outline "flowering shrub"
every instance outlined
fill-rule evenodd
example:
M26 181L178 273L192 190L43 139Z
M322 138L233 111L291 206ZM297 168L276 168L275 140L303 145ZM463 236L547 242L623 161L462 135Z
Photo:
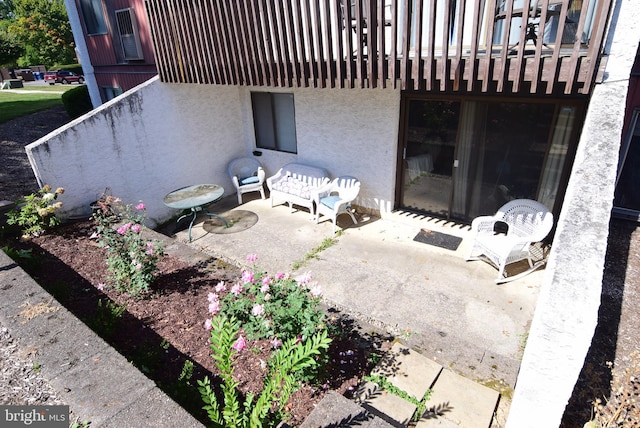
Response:
M110 274L109 281L120 291L125 291L137 296L148 291L149 284L154 280L158 262L165 253L161 242L156 240L147 240L143 238L141 233L145 217L145 206L142 202L135 206L122 204L121 199L110 196L102 201L98 201L98 209L94 210L93 219L98 227L95 236L101 246L107 250L107 263Z
M239 403L238 382L233 379L234 363L234 355L246 348L246 340L239 334L240 325L234 318L228 319L221 315L209 320L212 354L222 379L222 392L224 401L221 406L208 378L198 382L200 395L205 403L204 409L208 412L209 418L218 426L231 428L248 427L276 426L285 414L285 406L297 383L295 374L317 365L318 356L329 347L331 340L327 336L326 330L316 333L304 343L294 338L284 342L280 348L269 357L268 370L264 383L264 387L256 399L253 392L247 392L244 403Z
M64 188L58 188L53 192L51 186L45 185L36 193L26 196L22 199L17 201L17 205L22 205L19 209L10 210L7 214L7 222L10 226L16 224L22 228L23 238L27 238L40 235L45 232L46 229L60 224L60 220L55 215L55 211L62 207L62 202L56 202L58 195L64 194Z
M321 289L316 284L311 282L311 275L307 273L295 278L279 272L272 276L255 270L256 254L248 256L248 261L254 263L254 269L243 270L241 279L232 285L221 282L215 287L215 292L209 293L209 312L214 316L219 313L229 318L235 318L240 322L248 339L271 339L274 347L278 346L284 341L294 338L304 341L316 332L325 328L325 315L319 308ZM204 324L210 329L211 319Z

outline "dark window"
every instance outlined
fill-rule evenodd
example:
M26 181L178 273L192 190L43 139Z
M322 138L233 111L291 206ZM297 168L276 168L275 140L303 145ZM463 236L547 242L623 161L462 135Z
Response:
M251 95L253 112L254 126L256 138L256 147L259 148L275 150L292 153L297 153L294 100L293 94L283 93L253 92Z
M128 8L115 11L116 19L120 36L124 60L142 60L143 56L142 49L138 34L138 28L136 19L133 8Z
M113 87L103 86L102 88L104 101L108 101L122 94L123 92L122 88L118 87Z
M100 0L80 0L81 9L85 24L86 30L88 35L97 34L103 34L107 33L107 30L102 7Z

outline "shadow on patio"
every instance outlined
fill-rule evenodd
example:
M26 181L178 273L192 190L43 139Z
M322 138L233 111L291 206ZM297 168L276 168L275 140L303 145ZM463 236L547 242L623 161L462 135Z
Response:
M497 269L482 261L465 262L470 243L470 231L468 226L401 211L379 217L357 214L358 224L354 226L348 216L340 216L338 223L345 233L333 235L331 221L327 219L316 224L306 209L290 211L288 205L277 205L271 209L270 201L245 195L244 203L238 206L235 194L209 206L209 210L224 217L233 224L227 230L215 219L209 220L202 214L194 224L190 246L205 253L238 265L249 266L246 255L253 253L258 255L257 267L268 272L292 272L295 265L301 265L292 275L309 272L321 287L326 302L362 320L384 328L411 347L444 366L505 393L514 386L524 345L535 307L544 270L539 270L521 279L505 284L496 285ZM461 245L454 251L414 241L422 227L462 238ZM165 232L188 244L187 221L178 225L169 224ZM336 238L333 244L327 243L326 238Z

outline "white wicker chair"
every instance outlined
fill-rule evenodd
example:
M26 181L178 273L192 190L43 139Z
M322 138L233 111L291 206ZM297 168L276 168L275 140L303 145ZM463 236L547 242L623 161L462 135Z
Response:
M474 233L474 241L467 260L480 260L482 255L498 268L498 278L495 282L500 283L516 279L532 271L541 265L534 266L530 250L531 244L541 241L548 235L553 226L553 215L544 205L536 201L525 199L517 199L509 202L502 206L495 215L478 217L473 220L471 228ZM514 277L506 278L504 272L506 265L527 259L530 269ZM508 227L506 233L496 233L495 227L500 221Z
M265 175L266 175L260 164L256 159L245 157L233 160L228 166L228 172L237 191L238 203L242 205L242 194L252 192L259 191L263 200L265 198L264 187Z
M333 222L333 232L336 232L337 217L341 214L348 214L356 225L357 221L351 209L351 203L358 195L360 188L360 183L355 177L347 176L342 176L335 179L318 189L314 193L314 200L316 207L316 223L318 223L321 214L331 218Z

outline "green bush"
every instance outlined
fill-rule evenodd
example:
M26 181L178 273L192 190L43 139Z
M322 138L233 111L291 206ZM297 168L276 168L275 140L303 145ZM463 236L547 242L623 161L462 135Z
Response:
M62 101L65 108L70 117L74 119L92 110L93 108L89 94L87 85L82 85L69 90L62 94Z

